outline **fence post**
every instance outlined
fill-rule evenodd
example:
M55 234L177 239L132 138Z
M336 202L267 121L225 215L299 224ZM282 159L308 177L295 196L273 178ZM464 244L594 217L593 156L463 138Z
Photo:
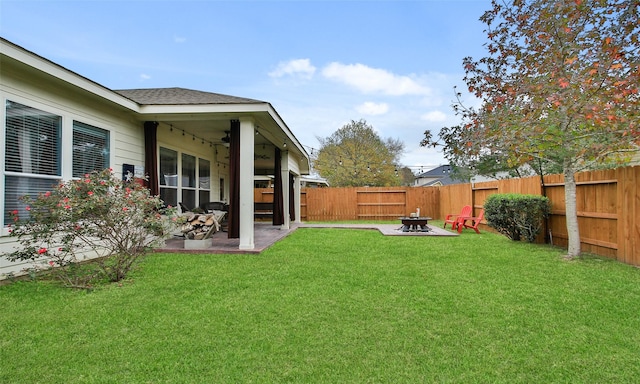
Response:
M634 265L640 265L640 198L638 190L638 185L640 182L640 166L630 167L618 168L616 173L617 183L617 215L618 219L617 228L617 260L623 262Z

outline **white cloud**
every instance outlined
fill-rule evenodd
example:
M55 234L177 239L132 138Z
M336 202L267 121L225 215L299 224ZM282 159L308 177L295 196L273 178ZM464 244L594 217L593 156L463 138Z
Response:
M340 82L351 86L365 93L379 93L396 96L409 95L427 95L431 93L429 88L422 86L415 80L410 77L397 75L383 69L372 68L362 64L353 64L347 65L336 62L332 62L323 69L322 73L326 78Z
M141 81L145 81L151 79L151 76L143 73L143 74L140 75L140 79Z
M355 108L359 113L369 115L379 115L387 113L389 109L389 105L385 103L366 102Z
M447 117L448 116L444 113L440 111L431 111L421 116L421 119L426 121L429 122L442 122L446 121Z
M276 68L276 69L269 73L269 76L276 78L287 76L293 76L305 78L310 78L315 74L316 68L311 63L309 59L295 59L285 62L280 62Z
M174 37L174 42L177 43L182 43L186 42L187 39L183 37L175 36Z

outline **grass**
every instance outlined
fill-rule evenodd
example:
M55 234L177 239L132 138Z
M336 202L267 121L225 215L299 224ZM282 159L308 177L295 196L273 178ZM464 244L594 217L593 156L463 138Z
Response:
M208 255L154 254L147 258L127 281L86 292L64 289L49 281L20 282L0 287L0 382L5 383L282 383L411 383L422 382L533 383L636 383L640 375L640 270L612 261L596 258L565 262L560 249L514 242L493 234L468 232L457 238L419 237L384 237L376 231L302 228L259 255Z

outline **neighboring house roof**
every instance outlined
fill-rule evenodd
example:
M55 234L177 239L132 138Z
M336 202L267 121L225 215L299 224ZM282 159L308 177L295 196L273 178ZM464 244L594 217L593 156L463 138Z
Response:
M442 165L425 172L422 173L416 176L418 178L442 177L446 176L450 173L451 169L450 165L446 164L448 165Z
M300 176L300 182L303 187L311 185L316 186L321 186L328 187L329 183L325 179L321 178L310 177L304 176ZM273 175L254 175L254 181L259 181L273 183L274 177Z
M300 179L301 184L308 186L308 185L323 186L328 187L329 185L328 181L326 179L313 177L302 176Z
M115 90L113 91L141 105L192 105L215 104L267 104L267 102L253 99L220 94L176 87L172 88L129 89L125 90Z
M437 186L461 183L462 182L451 179L450 175L451 169L451 165L442 165L422 173L416 176L416 186Z

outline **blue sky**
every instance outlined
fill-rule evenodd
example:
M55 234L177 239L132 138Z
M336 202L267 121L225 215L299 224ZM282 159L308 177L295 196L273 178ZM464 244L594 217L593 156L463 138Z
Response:
M459 122L450 107L454 97L453 85L464 90L462 60L466 56L480 57L484 55L484 26L477 20L490 6L490 0L342 1L152 1L138 0L120 1L100 0L96 1L0 0L0 36L111 89L181 87L263 100L271 103L307 150L320 148L317 137L325 138L352 120L365 119L383 139L392 138L403 140L406 151L400 162L417 170L446 163L440 150L418 147L426 128L434 131Z

